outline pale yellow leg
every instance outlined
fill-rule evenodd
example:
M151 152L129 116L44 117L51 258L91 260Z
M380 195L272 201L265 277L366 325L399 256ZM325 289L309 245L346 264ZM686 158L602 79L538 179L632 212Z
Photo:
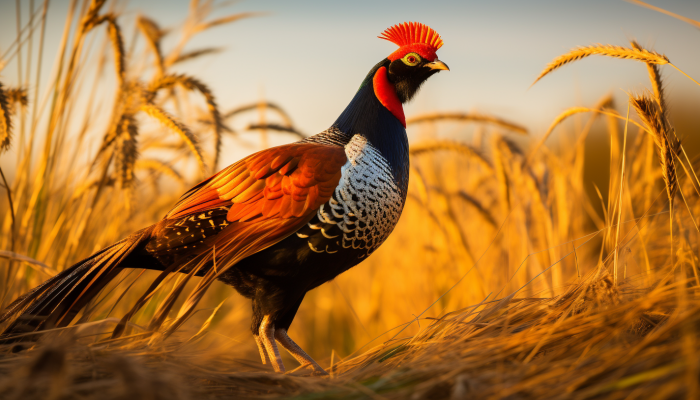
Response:
M269 363L269 358L266 350L265 349L264 345L259 335L255 334L257 335L254 335L254 338L258 347L261 359L263 365L265 365Z
M302 349L288 336L286 329L276 329L274 335L276 340L303 366L310 365L316 374L328 375L328 373L321 367Z
M282 362L280 354L275 341L275 332L274 325L270 320L270 315L265 315L262 321L259 330L259 336L268 355L271 363L275 371L281 373L285 372L285 368Z

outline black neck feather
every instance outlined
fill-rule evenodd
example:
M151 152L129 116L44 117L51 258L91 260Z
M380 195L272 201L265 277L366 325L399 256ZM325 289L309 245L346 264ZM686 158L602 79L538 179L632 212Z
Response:
M374 92L372 80L377 70L383 66L388 66L390 61L386 59L379 63L370 71L352 100L332 126L343 132L348 142L356 134L362 134L375 147L380 151L390 164L394 178L405 195L408 185L409 160L408 141L405 128L399 120L387 109L381 103L377 98Z

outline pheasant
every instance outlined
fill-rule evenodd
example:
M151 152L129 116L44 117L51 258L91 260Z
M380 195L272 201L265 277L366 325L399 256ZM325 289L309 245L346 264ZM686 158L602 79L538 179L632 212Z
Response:
M403 23L388 28L379 37L400 46L371 69L348 105L329 129L298 142L263 150L242 159L187 191L161 221L137 232L66 269L16 300L3 311L0 322L10 321L2 336L6 340L28 333L69 325L82 308L125 268L142 268L162 271L159 279L175 271L203 277L194 292L201 294L215 279L224 282L252 301L252 330L263 363L271 363L276 372L285 372L277 342L304 366L310 366L315 373L324 374L324 370L288 336L287 332L306 293L363 261L385 241L397 224L406 200L409 178L409 157L405 118L402 105L412 99L424 82L438 71L450 69L435 54L444 43L438 33L422 23ZM173 330L194 310L197 300L184 304ZM158 279L142 299L156 288Z

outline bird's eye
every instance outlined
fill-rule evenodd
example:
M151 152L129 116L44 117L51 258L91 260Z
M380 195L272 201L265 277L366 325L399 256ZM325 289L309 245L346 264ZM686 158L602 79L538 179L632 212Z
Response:
M418 64L421 60L420 56L418 54L414 53L409 53L402 58L402 60L406 65L410 66L414 66Z

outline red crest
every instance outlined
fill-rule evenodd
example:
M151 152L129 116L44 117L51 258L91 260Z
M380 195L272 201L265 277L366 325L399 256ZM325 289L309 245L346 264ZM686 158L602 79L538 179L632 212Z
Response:
M426 60L433 61L437 59L436 51L443 45L443 41L438 33L426 25L416 22L405 22L401 24L395 25L387 29L378 37L390 41L400 47L387 58L392 61L398 59L411 52L417 53Z

